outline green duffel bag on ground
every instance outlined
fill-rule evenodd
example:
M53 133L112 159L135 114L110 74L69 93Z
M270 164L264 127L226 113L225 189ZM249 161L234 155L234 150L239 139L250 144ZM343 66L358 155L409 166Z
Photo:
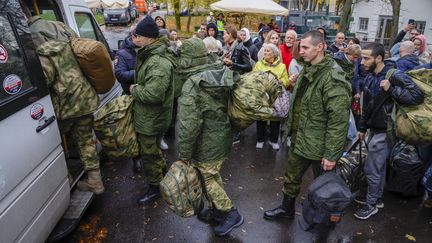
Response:
M280 120L280 119L273 117L274 110L273 105L279 93L282 91L283 87L274 74L268 71L267 72L257 71L252 71L241 76L240 81L234 84L230 101L228 111L230 117L231 123L235 128L244 129L250 126L254 121L273 120Z
M188 163L181 161L176 161L171 166L168 172L160 183L160 189L162 197L172 211L182 217L190 217L197 214L202 209L204 200L204 194L199 173L198 170Z
M133 100L131 96L123 95L110 101L95 114L94 123L94 130L98 139L107 155L111 158L124 158L135 157L139 155L139 146L134 127L132 117L132 106Z
M396 136L409 143L415 143L413 144L428 142L432 142L432 69L420 69L418 70L414 70L407 72L414 82L421 90L424 94L424 101L418 105L397 105L395 117L396 132Z

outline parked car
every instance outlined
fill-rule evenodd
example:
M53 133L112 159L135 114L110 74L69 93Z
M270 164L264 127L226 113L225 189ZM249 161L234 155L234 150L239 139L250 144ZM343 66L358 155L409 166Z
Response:
M128 25L132 20L131 15L129 11L129 8L123 8L121 9L104 9L104 20L106 25L113 24L119 24Z
M138 11L138 12L143 13L147 13L148 10L146 1L144 0L135 0L135 4Z

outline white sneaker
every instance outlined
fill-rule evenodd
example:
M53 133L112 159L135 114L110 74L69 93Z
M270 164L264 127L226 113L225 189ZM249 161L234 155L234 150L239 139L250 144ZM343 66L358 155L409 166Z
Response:
M257 142L256 145L257 150L258 149L262 149L264 144L264 142Z
M160 142L160 149L164 150L168 150L169 147L168 146L164 140L163 137Z
M279 144L277 142L275 143L270 142L268 143L272 146L273 150L279 150L280 148Z

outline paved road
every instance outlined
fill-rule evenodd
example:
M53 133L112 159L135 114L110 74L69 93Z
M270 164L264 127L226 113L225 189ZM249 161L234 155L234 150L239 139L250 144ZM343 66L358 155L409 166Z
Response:
M142 177L133 174L131 161L110 162L103 164L103 168L106 191L103 195L97 196L82 220L79 228L67 238L65 242L91 242L99 240L103 242L236 242L312 242L314 238L312 234L301 230L297 224L297 220L267 221L262 218L264 210L276 207L281 201L282 178L287 154L287 147L275 152L266 144L263 150L255 150L255 130L253 126L242 133L242 142L234 147L231 154L222 169L222 174L228 194L235 203L241 213L245 218L245 223L239 228L233 231L230 236L222 238L214 236L211 226L202 223L194 217L190 218L182 218L177 216L169 210L161 199L149 207L140 207L135 203L146 187ZM429 242L432 235L432 209L422 209L421 198L405 199L389 193L384 196L385 208L367 221L354 220L353 213L357 206L354 202L347 210L342 222L330 234L327 242L410 242L406 237L407 233L415 238L417 242ZM306 184L310 183L312 175L310 170L305 177L305 182L296 206L297 218L301 211L301 202L304 198L306 191ZM171 149L166 155L172 162L175 158L175 148L173 139L169 138L168 142Z

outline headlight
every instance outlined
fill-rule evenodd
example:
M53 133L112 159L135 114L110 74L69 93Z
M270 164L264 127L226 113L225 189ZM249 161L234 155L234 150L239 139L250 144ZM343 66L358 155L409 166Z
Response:
M122 18L126 17L125 13L122 13L121 16Z
M103 14L104 18L108 18L108 14L106 13Z

